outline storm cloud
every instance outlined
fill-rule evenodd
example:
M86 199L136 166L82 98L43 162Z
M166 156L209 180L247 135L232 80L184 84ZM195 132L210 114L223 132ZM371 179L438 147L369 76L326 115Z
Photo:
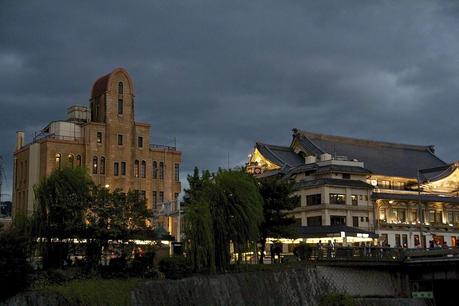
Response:
M152 142L172 144L174 137L183 155L182 168L185 174L195 167L214 170L219 167L232 166L243 165L256 141L289 145L292 128L347 136L417 144L434 144L440 157L448 162L459 159L458 125L459 55L459 5L454 2L414 1L195 1L146 1L72 1L1 1L0 22L0 155L4 156L7 180L4 192L11 194L12 171L15 131L25 130L28 140L51 120L65 119L67 107L73 104L87 105L92 84L97 78L120 66L126 68L133 77L136 97L136 120L151 123Z

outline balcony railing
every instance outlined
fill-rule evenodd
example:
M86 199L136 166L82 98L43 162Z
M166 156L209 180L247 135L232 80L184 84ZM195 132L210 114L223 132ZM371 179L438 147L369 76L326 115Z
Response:
M33 138L33 142L35 142L46 139L60 140L76 142L77 143L83 143L84 141L83 137L67 136L61 135L57 135L53 133L43 133L39 134Z
M150 144L150 148L153 149L160 149L172 151L176 151L176 147L175 146L171 146L159 144Z

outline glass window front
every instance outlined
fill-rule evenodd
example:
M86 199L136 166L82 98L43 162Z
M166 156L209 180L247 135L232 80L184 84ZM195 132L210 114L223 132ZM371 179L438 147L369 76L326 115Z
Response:
M345 205L346 203L346 196L347 195L343 194L330 193L329 196L330 204L336 204Z

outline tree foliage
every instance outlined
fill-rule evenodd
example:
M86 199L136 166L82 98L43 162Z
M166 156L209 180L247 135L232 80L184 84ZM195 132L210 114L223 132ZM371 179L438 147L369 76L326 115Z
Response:
M263 199L263 212L264 220L260 226L260 234L261 250L260 263L263 263L264 252L267 238L285 238L292 237L295 233L293 226L295 222L294 218L288 213L298 205L300 200L298 196L292 196L294 189L294 182L274 177L268 177L260 180L259 183L260 193Z
M187 212L185 230L187 237L190 241L189 250L195 270L201 270L205 267L212 271L214 269L221 271L227 269L230 262L230 241L234 244L236 250L241 251L245 249L249 241L255 241L258 237L258 227L262 220L262 200L255 181L251 176L241 171L229 171L221 170L211 176L207 170L200 176L196 168L193 176L189 176L190 189L186 190Z

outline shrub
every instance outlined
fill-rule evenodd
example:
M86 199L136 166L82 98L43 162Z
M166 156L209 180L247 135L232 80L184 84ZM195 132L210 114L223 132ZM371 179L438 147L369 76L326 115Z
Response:
M178 279L186 277L191 275L191 265L185 257L181 256L175 256L171 257L167 257L160 260L159 265L159 270L164 273L166 278L171 279Z
M336 293L330 293L321 297L319 303L320 306L356 306L356 304L352 297L346 294Z
M0 232L0 285L0 301L14 295L23 290L28 286L28 275L32 270L27 261L28 239L12 231Z

